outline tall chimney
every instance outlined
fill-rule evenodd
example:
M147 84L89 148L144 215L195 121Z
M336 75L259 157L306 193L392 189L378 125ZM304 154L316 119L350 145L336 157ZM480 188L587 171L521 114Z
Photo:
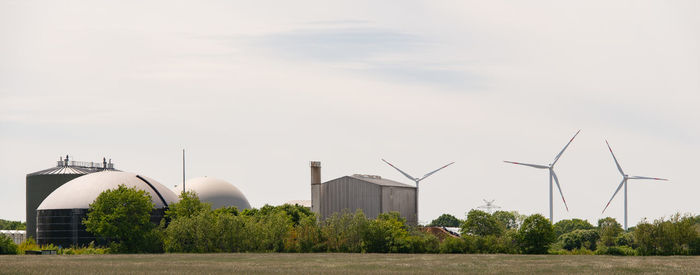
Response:
M320 208L321 200L320 196L321 182L321 161L311 161L310 164L311 186L311 210L312 212L320 214Z

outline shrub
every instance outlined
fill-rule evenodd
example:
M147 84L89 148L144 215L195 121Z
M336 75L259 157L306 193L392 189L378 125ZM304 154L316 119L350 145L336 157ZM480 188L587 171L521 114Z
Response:
M25 251L30 250L39 250L39 246L38 245L34 239L30 237L31 238L28 238L24 241L18 245L18 249L17 254L25 254Z
M439 252L442 253L464 253L468 251L469 246L468 241L462 238L453 238L449 237L451 238L446 238L440 243L439 248Z
M12 239L7 236L3 234L0 234L0 254L17 254L18 249L17 246Z

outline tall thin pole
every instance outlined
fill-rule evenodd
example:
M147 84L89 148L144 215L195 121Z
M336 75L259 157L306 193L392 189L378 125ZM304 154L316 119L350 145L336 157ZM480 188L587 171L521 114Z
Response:
M624 228L626 232L628 228L628 224L627 205L627 181L625 178L624 189L624 193L625 191L624 198Z
M549 203L550 217L550 221L553 225L554 224L553 215L553 186L552 179L553 181L552 171L550 167L549 184Z
M182 180L183 192L186 192L185 185L185 149L183 149L182 152L182 173L183 177Z

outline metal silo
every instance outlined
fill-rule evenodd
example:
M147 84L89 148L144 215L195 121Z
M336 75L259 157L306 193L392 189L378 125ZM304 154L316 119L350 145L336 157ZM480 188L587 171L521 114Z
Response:
M36 239L36 210L46 197L59 187L71 180L77 178L86 174L103 170L113 170L113 164L105 160L101 163L72 161L66 155L66 158L58 161L56 166L51 168L28 174L26 177L26 228L27 238L30 237Z
M36 211L37 215L37 243L41 245L50 244L66 247L74 245L79 246L87 245L91 242L101 245L106 244L107 240L96 237L86 230L86 226L82 222L87 216L89 207L103 191L117 189L120 185L124 185L128 188L134 188L145 191L151 198L154 208L151 213L151 221L156 225L160 223L164 216L169 204L174 203L179 200L176 194L164 185L150 178L132 173L117 171L103 171L85 175L67 182L50 194L39 206Z

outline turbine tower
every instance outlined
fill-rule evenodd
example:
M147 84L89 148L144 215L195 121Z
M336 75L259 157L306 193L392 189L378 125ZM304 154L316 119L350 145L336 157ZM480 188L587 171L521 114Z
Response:
M484 209L490 214L492 214L494 209L500 209L501 207L494 204L494 201L496 200L491 200L489 201L485 199L482 200L487 204L480 206L479 206L476 208Z
M648 177L638 176L630 176L624 173L613 152L607 140L606 139L606 143L611 154L613 158L618 170L623 177L622 181L614 193L602 212L603 214L607 208L616 195L624 184L624 228L626 232L628 228L627 201L627 181L631 179L657 180L662 181L667 181L667 179L659 178Z
M455 162L452 162L424 175L424 176L420 178L416 178L411 176L387 161L383 159L380 159L395 169L408 178L416 183L416 201L415 205L416 213L416 220L417 224L420 224L418 216L418 200L419 182L423 180L429 176L448 166L453 164Z
M566 208L568 213L568 206L565 200L559 183L558 178L553 170L554 166L560 158L564 152L572 142L576 136L580 133L581 130L578 130L576 134L572 138L556 157L552 163L548 165L543 165L522 163L509 161L505 161L503 162L514 164L527 166L539 169L549 169L549 202L550 222L554 223L553 216L553 190L552 179L556 184L558 189Z

